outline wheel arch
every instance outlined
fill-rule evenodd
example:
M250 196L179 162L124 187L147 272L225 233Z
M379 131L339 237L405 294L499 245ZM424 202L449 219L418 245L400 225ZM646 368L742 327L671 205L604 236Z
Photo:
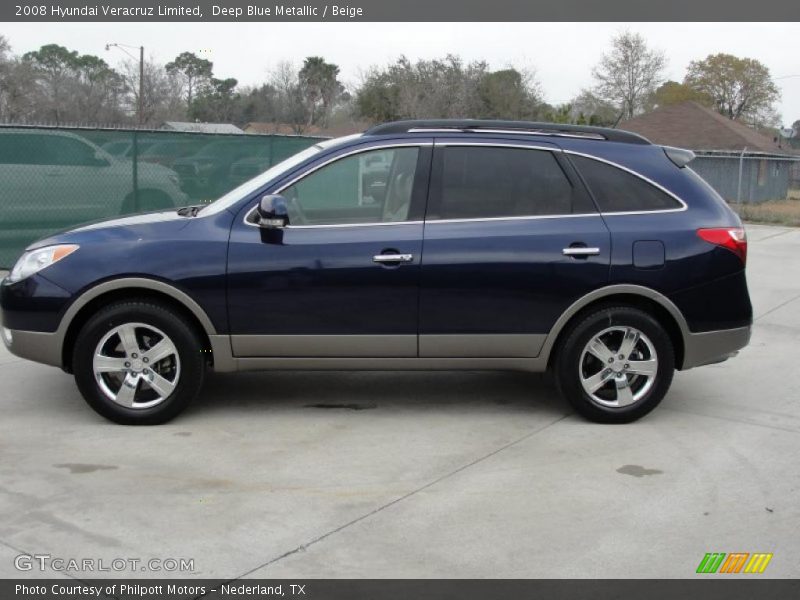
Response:
M134 298L150 299L166 305L179 312L190 322L202 339L210 361L213 361L212 345L211 341L217 332L212 322L200 305L184 292L165 282L144 278L124 278L107 281L90 288L71 304L62 319L58 332L61 339L61 368L68 372L72 371L72 350L79 331L88 320L102 307L116 301Z
M659 321L671 338L675 352L675 363L678 369L682 368L685 354L687 336L691 333L685 319L679 309L664 295L650 288L629 284L619 284L598 289L582 297L571 305L559 318L549 333L539 357L546 360L548 368L552 366L561 344L569 331L571 326L589 312L613 304L621 304L642 309Z

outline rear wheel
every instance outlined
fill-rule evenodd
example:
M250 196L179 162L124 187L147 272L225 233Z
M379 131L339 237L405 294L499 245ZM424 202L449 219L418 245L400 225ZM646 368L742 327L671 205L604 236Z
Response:
M576 323L568 333L556 357L555 370L556 382L561 393L581 415L595 422L616 423L631 422L645 415L656 407L669 389L674 372L674 349L668 334L656 319L645 312L632 307L621 306L598 309Z
M198 395L204 379L205 363L201 352L202 343L193 328L183 317L166 306L142 300L113 304L103 309L86 323L76 340L73 361L76 382L87 403L97 412L110 420L123 424L156 424L165 422L176 416Z

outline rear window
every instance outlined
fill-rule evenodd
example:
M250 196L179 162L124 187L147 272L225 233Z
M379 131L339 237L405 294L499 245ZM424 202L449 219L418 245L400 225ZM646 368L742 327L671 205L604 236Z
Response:
M607 213L649 211L676 209L682 206L677 200L641 178L621 169L603 162L582 156L572 156L571 159L585 180L587 185L595 198L601 211Z
M566 215L576 213L595 212L589 199L576 190L551 152L542 150L480 146L450 146L443 148L443 158L440 203L437 217L441 219L487 218L550 215Z

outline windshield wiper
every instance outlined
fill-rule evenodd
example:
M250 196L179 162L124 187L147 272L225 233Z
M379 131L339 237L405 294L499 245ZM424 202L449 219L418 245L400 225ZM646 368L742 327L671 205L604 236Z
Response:
M192 206L181 207L177 210L177 214L181 216L195 217L198 213L203 207L203 205L196 205Z

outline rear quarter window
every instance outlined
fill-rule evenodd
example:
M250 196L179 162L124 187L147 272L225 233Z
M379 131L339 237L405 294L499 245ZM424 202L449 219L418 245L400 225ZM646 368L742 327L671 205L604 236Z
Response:
M683 206L679 201L645 180L624 170L609 164L594 159L581 156L570 156L571 159L582 176L595 199L601 212L605 213L650 211L679 209Z

